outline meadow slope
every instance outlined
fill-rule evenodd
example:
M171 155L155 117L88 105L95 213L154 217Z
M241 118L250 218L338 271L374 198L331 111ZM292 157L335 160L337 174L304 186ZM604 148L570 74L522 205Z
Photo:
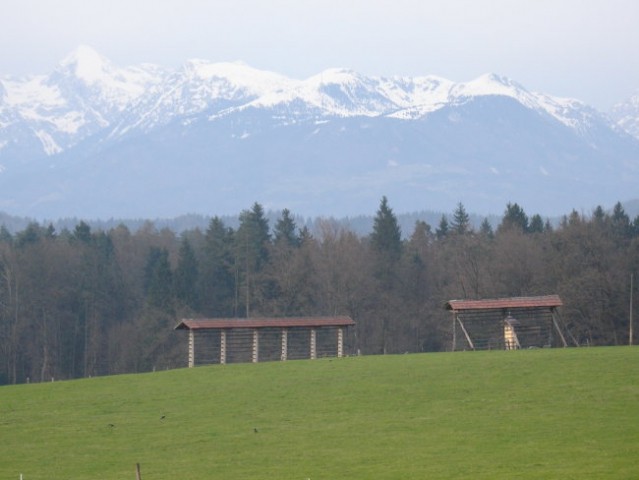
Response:
M75 479L135 479L135 464L140 463L143 480L188 479L396 479L444 478L503 479L522 478L633 478L639 470L639 347L470 352L361 357L217 366L61 382L0 387L0 478L32 480Z

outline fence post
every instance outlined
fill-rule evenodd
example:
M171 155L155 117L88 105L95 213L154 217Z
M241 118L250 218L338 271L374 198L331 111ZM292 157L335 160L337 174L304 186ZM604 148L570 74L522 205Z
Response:
M226 365L227 353L227 345L226 330L222 329L220 333L220 364L224 365L225 363Z
M316 344L316 329L312 327L310 334L310 359L316 359L317 355Z
M281 333L281 361L286 361L287 359L288 343L288 332L286 328L282 328Z
M141 480L140 464L138 463L136 463L136 480Z
M252 355L252 362L256 364L259 360L259 335L258 330L256 327L253 331Z
M195 344L194 331L193 329L189 329L189 333L188 356L188 367L192 369L195 365Z

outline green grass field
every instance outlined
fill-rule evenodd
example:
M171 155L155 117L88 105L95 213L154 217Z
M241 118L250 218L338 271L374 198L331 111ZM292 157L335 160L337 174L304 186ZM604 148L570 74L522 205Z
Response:
M636 478L639 473L639 348L605 348L443 353L228 365L62 382L0 387L0 478L32 480L73 479L135 479L135 464L140 463L143 480L178 479L411 479L442 478L505 479Z

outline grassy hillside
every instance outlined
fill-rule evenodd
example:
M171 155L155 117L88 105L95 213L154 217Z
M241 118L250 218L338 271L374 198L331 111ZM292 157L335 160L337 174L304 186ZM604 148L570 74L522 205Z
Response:
M135 464L140 462L143 480L178 479L281 479L542 478L632 478L639 470L639 348L614 348L479 352L365 357L202 367L193 369L0 388L0 478L32 480L73 479L135 479Z

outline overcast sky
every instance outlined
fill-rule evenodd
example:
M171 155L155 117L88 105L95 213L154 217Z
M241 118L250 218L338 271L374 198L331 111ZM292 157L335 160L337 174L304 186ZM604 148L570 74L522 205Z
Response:
M467 81L489 72L509 76L529 89L558 96L575 97L603 110L639 91L639 0L389 0L119 0L2 0L0 11L0 74L46 73L79 44L90 45L121 67L146 62L177 67L187 59L198 58L214 61L243 61L252 66L302 79L331 67L347 67L367 75L438 75L454 81Z

